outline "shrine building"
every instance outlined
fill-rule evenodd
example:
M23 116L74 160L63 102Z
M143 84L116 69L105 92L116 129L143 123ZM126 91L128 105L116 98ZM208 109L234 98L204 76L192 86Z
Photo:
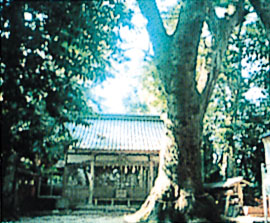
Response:
M79 203L88 203L96 205L101 204L125 204L129 205L133 202L140 202L144 200L148 194L152 186L157 173L159 160L159 152L163 144L165 133L164 123L159 116L131 115L102 114L85 118L81 121L85 124L68 123L67 126L73 139L75 140L74 144L68 150L66 154L63 181L63 196L69 202L69 206L75 205Z

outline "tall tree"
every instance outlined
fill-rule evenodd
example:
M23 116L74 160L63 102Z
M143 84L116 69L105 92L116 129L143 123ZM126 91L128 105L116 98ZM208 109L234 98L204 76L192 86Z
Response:
M166 217L166 213L172 222L215 222L220 220L219 215L214 209L214 205L209 197L204 194L201 170L201 150L203 123L205 113L222 66L222 61L228 45L230 36L236 26L242 22L246 13L243 0L235 1L181 1L181 7L176 28L172 35L167 34L157 6L154 1L137 0L142 13L148 21L147 27L154 52L154 61L165 90L168 110L168 116L166 121L167 133L167 139L165 143L164 150L160 151L160 159L159 172L153 188L141 209L134 214L126 217L127 222L136 222L149 217L151 213L156 214L155 210L159 210L158 217L162 222ZM207 45L208 51L204 69L198 70L199 43L201 38L203 24L207 24L211 37L211 42ZM228 7L226 15L221 19L215 13L216 6ZM197 82L198 80L205 79L204 87ZM265 27L268 33L267 25Z
M270 117L269 111L269 90L270 86L269 81L270 77L269 68L270 70L269 57L269 48L267 36L263 34L263 28L261 23L254 15L252 20L244 22L241 29L237 29L231 36L223 65L222 73L219 77L206 113L204 123L204 134L206 140L210 140L216 156L215 163L221 167L221 172L224 177L239 175L244 176L247 180L256 184L260 191L260 171L257 167L263 161L262 144L260 141L260 135L268 130ZM257 96L252 92L258 91ZM251 93L254 97L249 97ZM254 192L259 190L253 190Z

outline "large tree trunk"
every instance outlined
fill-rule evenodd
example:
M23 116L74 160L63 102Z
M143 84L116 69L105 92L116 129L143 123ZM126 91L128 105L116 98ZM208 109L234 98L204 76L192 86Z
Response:
M184 1L182 3L177 26L175 32L170 36L167 35L162 23L157 7L154 1L150 1L138 0L139 6L143 15L147 18L148 23L147 27L153 47L155 55L155 62L166 93L168 112L167 120L165 121L167 129L167 139L164 145L164 150L160 151L160 163L158 176L152 189L148 197L140 209L134 214L125 217L126 222L137 222L151 218L161 222L167 218L172 222L216 222L221 220L213 202L209 196L204 193L201 172L201 155L202 123L207 106L221 66L222 57L227 47L229 36L233 29L243 17L242 0L239 4L236 13L232 16L223 20L219 20L214 13L214 8L211 6L212 2L204 0ZM211 61L208 65L208 76L206 85L201 93L197 90L196 73L196 66L198 53L198 49L202 28L204 20L207 22L213 37L213 41L211 50Z

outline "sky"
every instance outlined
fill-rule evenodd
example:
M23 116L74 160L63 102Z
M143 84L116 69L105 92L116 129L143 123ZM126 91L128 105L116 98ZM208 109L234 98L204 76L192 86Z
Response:
M134 8L134 14L132 19L135 29L130 30L126 27L121 28L120 33L122 40L121 47L126 50L125 55L131 60L121 63L122 64L113 63L112 72L114 74L114 78L108 78L102 84L97 86L93 89L92 93L97 96L103 98L100 104L103 113L126 113L127 111L123 103L123 99L129 94L131 90L139 86L140 84L138 78L138 76L142 74L142 70L143 60L146 52L151 52L151 45L146 27L147 22L140 12L138 7L134 7L136 3L135 4L135 0L129 0L128 2L130 7ZM263 96L260 89L255 87L246 93L246 97L253 101ZM177 4L178 0L158 0L157 3L160 11L166 10L166 7L171 6ZM220 18L224 16L224 9L220 8L216 10L216 12Z
M135 29L130 30L126 27L121 28L120 33L121 39L123 39L121 46L125 51L125 55L131 60L124 62L121 64L113 63L112 73L114 74L114 78L108 78L103 84L98 86L94 89L94 93L99 96L105 98L100 106L104 108L104 113L127 113L123 102L124 97L128 95L133 86L139 85L137 77L142 71L142 63L144 56L144 51L148 50L150 46L149 36L145 28L146 24L146 21L140 13L139 13L137 8L132 19Z
M134 89L133 87L138 87L140 84L138 80L138 76L142 74L142 70L143 60L146 52L151 52L151 45L146 27L147 22L140 12L135 0L130 0L126 3L130 4L128 6L134 10L134 14L132 20L133 25L134 23L134 29L130 30L126 27L121 28L120 33L121 37L124 41L121 46L122 48L126 50L125 55L130 58L130 61L119 64L113 64L113 70L114 78L108 78L103 84L98 86L93 90L94 94L105 99L100 103L104 113L126 113L126 109L123 103L123 99L128 95L130 91ZM172 5L176 5L179 0L157 0L158 7L162 11L167 9L165 8Z

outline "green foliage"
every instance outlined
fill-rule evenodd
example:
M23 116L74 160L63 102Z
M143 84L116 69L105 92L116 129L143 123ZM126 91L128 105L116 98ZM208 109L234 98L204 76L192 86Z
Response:
M166 103L165 92L162 86L161 80L159 79L157 71L155 66L153 62L147 59L144 63L143 71L143 75L138 77L139 86L136 86L131 93L131 94L124 98L124 103L126 107L128 112L132 113L151 114L156 113L160 114L166 111L167 107Z
M86 82L91 85L101 83L109 74L108 70L111 60L121 61L125 58L117 46L119 42L119 26L130 25L129 20L131 15L130 11L126 10L123 4L105 0L103 1L82 1L72 2L32 1L28 2L14 1L4 1L1 5L1 74L0 82L1 86L1 97L0 101L2 110L1 126L2 134L2 146L1 157L4 161L11 153L15 153L24 160L30 160L26 166L39 167L47 168L57 161L71 142L69 135L64 123L68 121L76 121L76 117L93 112L91 107L87 105L86 99L83 89Z
M150 111L149 107L145 101L141 100L140 95L139 97L138 90L135 88L133 88L130 92L123 100L123 104L124 104L126 108L126 112L132 114L146 114L150 113Z
M263 133L270 129L270 106L269 95L270 91L269 54L269 42L264 34L260 21L256 20L242 25L242 29L238 27L238 32L231 35L230 44L223 64L223 72L219 78L206 114L204 122L204 147L206 152L211 154L213 158L205 162L206 169L211 169L211 166L219 169L223 177L228 176L228 171L233 171L235 175L242 175L257 186L260 181L260 163L264 162L264 152L263 145L260 138ZM248 98L247 93L256 88L262 92L262 96L256 99ZM229 168L229 161L233 162L233 170Z
M218 79L204 119L204 131L202 148L204 153L204 169L206 181L215 181L235 175L241 175L255 184L259 190L260 176L260 163L264 161L264 149L260 138L263 133L270 129L270 75L269 54L270 50L268 41L263 27L258 18L255 18L253 13L248 20L236 28L229 41L229 47L226 53L226 57L223 61L223 67ZM166 108L166 100L161 90L162 83L158 80L158 75L153 64L149 63L146 67L142 80L143 84L143 89L147 91L146 99L155 98L151 103L147 103L149 108L154 107L159 107L159 113ZM209 66L211 63L210 57L211 33L206 36L202 35L197 57L197 73L196 79L198 92L202 93L207 78ZM250 93L256 89L260 89L262 96L257 99L250 99ZM232 1L215 1L216 6L228 8ZM251 9L250 5L244 8Z
M165 89L164 91L163 86L160 79L159 78L158 73L156 67L153 62L147 61L145 66L144 67L145 74L144 74L142 78L143 88L147 91L149 95L152 95L152 97L147 96L148 100L148 106L156 109L158 113L161 113L166 111L167 107L165 93Z

